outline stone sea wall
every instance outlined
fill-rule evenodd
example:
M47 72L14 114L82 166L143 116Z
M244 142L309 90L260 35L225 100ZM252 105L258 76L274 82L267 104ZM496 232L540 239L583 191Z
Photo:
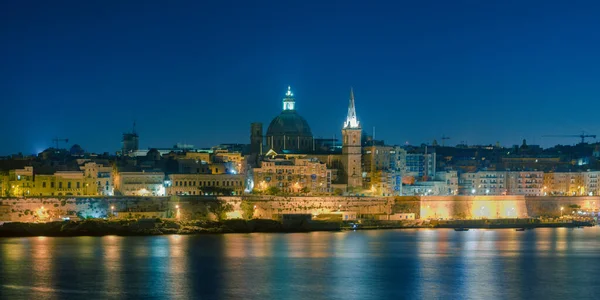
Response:
M11 221L30 222L60 220L64 218L102 218L109 217L113 219L146 218L169 218L181 220L210 220L244 218L278 219L285 214L311 214L315 215L340 214L353 212L360 216L397 214L398 213L414 213L416 218L426 219L469 218L503 218L553 216L572 213L572 211L598 211L600 207L600 197L536 197L514 196L417 196L395 197L290 197L258 196L206 197L198 196L171 197L92 197L0 198L0 221Z

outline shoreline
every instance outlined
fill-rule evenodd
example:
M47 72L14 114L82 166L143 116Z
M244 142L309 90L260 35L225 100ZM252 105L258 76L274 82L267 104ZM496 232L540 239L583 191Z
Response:
M105 236L109 235L124 236L184 235L242 233L291 233L325 231L383 230L390 229L454 229L460 231L471 229L520 229L551 228L578 228L596 226L593 222L580 221L562 222L540 222L534 219L526 219L519 222L493 222L499 220L478 220L435 222L425 222L418 220L407 222L379 221L368 221L363 223L345 222L312 221L282 222L266 219L260 219L246 220L238 219L219 221L177 221L165 219L113 220L92 219L79 221L61 221L42 223L28 223L12 222L0 224L0 237L30 237L41 236L54 237Z

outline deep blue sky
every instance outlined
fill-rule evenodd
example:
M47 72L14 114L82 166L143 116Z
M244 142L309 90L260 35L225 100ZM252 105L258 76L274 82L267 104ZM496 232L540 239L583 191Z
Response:
M117 151L122 133L130 130L133 120L137 120L141 147L167 147L181 141L201 147L220 143L249 142L249 122L262 121L266 126L281 109L281 100L288 84L296 94L298 112L307 119L316 137L338 136L346 113L350 85L354 87L359 120L370 132L375 125L377 138L392 144L429 142L446 134L451 142L518 144L524 138L537 144L574 143L578 140L540 138L545 134L576 134L583 130L600 135L600 4L596 1L444 1L109 1L3 1L0 5L0 75L1 127L0 154L38 151L50 146L53 136L65 137L91 151Z

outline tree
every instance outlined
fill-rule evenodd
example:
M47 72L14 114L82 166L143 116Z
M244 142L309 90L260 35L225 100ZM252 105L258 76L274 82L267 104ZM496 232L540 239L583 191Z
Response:
M270 187L266 190L266 194L271 195L277 195L281 193L281 190L279 188L275 187Z
M338 188L337 187L334 191L334 195L339 196L343 195L343 190Z
M254 202L247 200L242 200L240 207L241 205L241 207L243 218L248 220L253 218L254 214L254 206L255 206Z
M306 194L310 193L310 189L307 187L303 187L300 191L301 193Z
M220 200L210 204L209 209L209 211L213 213L217 217L218 221L225 220L227 216L227 212L229 212L233 211L233 205L224 201Z

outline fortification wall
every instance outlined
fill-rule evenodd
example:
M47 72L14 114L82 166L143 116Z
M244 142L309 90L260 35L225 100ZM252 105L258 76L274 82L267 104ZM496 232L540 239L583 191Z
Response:
M0 200L0 221L11 221L30 222L56 220L66 217L92 218L130 218L151 217L174 218L183 220L198 219L217 219L223 210L227 218L239 218L251 215L256 218L275 218L283 214L318 214L351 211L355 211L361 214L390 214L393 199L383 197L379 198L355 197L289 197L247 196L216 197L188 196L174 197L105 197L83 198L68 197L62 198L4 198ZM225 209L222 205L230 205L229 209Z
M121 218L147 218L151 217L174 218L182 220L253 217L258 218L275 219L284 214L311 214L315 215L348 212L355 212L359 215L392 214L397 213L414 213L417 218L425 219L472 218L503 218L553 216L561 216L561 212L566 215L578 210L599 212L600 208L600 197L536 197L514 196L424 196L390 197L291 197L256 196L211 197L195 196L171 197L99 197L87 198L83 197L47 198L0 198L0 221L13 221L30 222L56 220L66 217Z

